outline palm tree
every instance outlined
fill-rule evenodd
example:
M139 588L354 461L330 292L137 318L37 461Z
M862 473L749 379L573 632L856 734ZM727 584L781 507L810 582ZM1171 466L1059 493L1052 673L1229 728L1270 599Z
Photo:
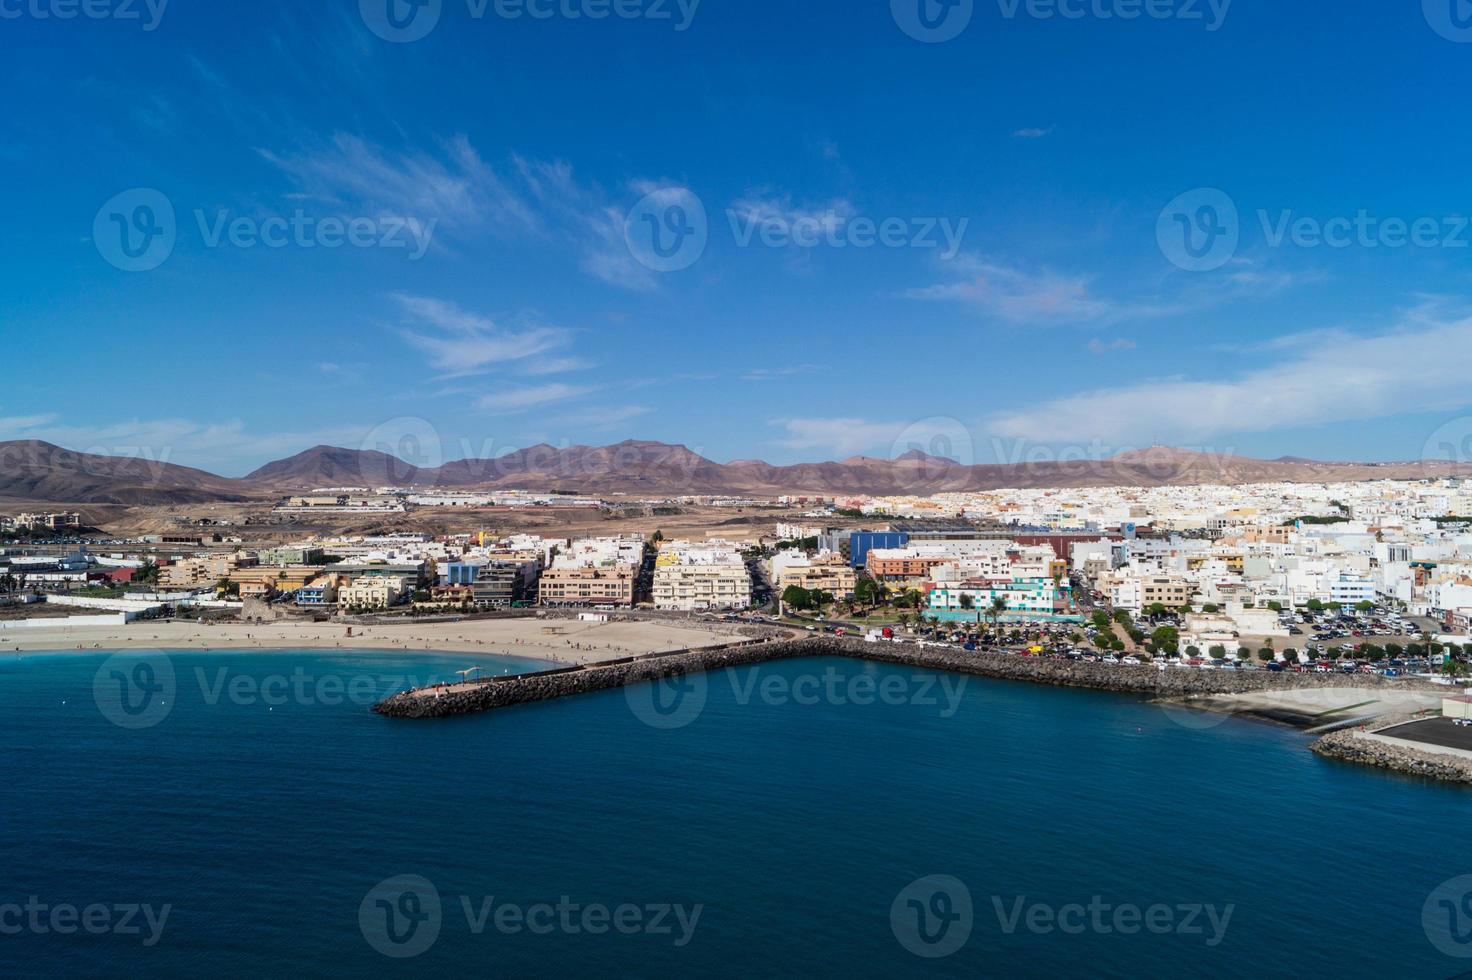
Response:
M976 603L974 597L969 593L963 593L959 599L960 608L965 611L970 611L976 608ZM980 611L977 609L977 614L978 634L980 631Z
M1007 605L1006 600L1001 597L994 597L990 607L990 617L992 621L993 632L999 632L999 623L1000 615L1006 611Z

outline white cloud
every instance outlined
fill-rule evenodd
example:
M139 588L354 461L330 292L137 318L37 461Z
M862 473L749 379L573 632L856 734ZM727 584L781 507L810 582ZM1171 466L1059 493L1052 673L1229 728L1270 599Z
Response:
M1137 347L1136 342L1127 338L1115 338L1107 341L1099 338L1093 338L1088 345L1091 352L1097 355L1102 355L1113 351L1132 350Z
M1047 271L1035 272L970 255L962 255L947 264L948 269L960 277L955 281L908 290L902 295L916 300L957 302L982 313L1013 322L1049 322L1112 323L1127 319L1165 316L1183 312L1188 308L1181 304L1112 300L1093 295L1089 277L1062 275Z
M1050 126L1045 128L1032 127L1022 128L1015 131L1011 134L1014 138L1029 139L1039 139L1050 135L1054 130L1055 126Z
M401 331L405 339L424 353L430 364L441 373L442 378L461 377L484 372L495 365L533 358L567 345L571 337L570 332L562 328L534 325L519 329L505 329L490 318L468 312L449 302L433 298L396 293L390 296L403 310L418 329L405 329Z
M569 385L562 383L550 383L544 385L504 389L493 393L483 395L475 402L478 408L485 411L510 414L547 404L577 398L596 389L590 387Z
M766 190L758 190L734 201L729 209L729 216L742 226L742 233L765 226L770 226L784 230L790 238L795 229L813 228L821 236L833 235L857 213L853 203L839 197L821 205L795 206L788 195L776 195Z
M356 208L368 212L437 220L439 227L489 231L511 234L537 230L538 218L523 196L484 162L463 135L441 143L438 154L388 151L350 134L336 133L328 144L287 157L264 149L257 152L292 178L300 189L329 204Z
M584 427L600 431L616 428L651 413L652 409L646 406L633 405L593 408L584 411L574 412L562 415L555 422L560 425Z
M1170 378L1087 391L1046 402L1032 408L996 415L986 424L995 435L1056 443L1095 439L1114 444L1148 444L1153 441L1198 442L1221 435L1374 419L1409 413L1457 410L1472 404L1472 378L1454 352L1472 349L1472 317L1440 322L1422 311L1410 315L1399 330L1374 336L1340 336L1328 343L1287 346L1288 358L1232 377Z
M876 422L859 418L800 418L776 420L772 423L786 429L786 435L776 440L775 445L797 451L820 451L843 457L868 452L887 452L906 427L901 423Z

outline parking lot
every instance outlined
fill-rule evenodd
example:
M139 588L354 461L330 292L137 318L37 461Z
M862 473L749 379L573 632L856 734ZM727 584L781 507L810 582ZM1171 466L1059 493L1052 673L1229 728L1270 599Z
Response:
M1434 718L1426 720L1413 722L1380 731L1376 734L1432 745L1472 751L1472 726L1457 726L1449 718Z

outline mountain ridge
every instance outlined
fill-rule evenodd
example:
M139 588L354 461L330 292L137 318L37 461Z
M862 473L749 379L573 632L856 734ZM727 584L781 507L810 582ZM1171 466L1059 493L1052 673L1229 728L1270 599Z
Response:
M894 460L858 455L843 460L779 465L753 459L718 463L682 445L646 440L628 440L612 445L555 447L544 443L489 459L473 458L420 466L382 451L318 445L264 465L241 478L224 477L177 464L140 458L82 453L39 441L0 442L0 498L47 503L174 504L258 499L331 486L391 486L449 490L501 489L554 490L670 496L697 494L775 495L784 493L896 495L1005 489L1187 485L1213 483L1324 482L1472 475L1472 466L1433 461L1402 463L1331 463L1291 458L1268 460L1158 446L1100 459L1063 459L974 465L912 449Z

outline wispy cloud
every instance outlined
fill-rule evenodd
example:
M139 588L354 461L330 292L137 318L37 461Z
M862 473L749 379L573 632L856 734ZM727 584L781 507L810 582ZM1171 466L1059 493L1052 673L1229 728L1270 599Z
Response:
M484 395L477 399L475 407L488 412L510 414L553 403L578 398L597 389L591 387L570 385L563 383L550 383L545 385L508 388Z
M1056 127L1051 126L1044 128L1031 127L1018 129L1012 133L1013 138L1026 139L1038 139L1043 138L1053 133Z
M841 417L837 418L792 418L775 420L771 423L781 427L786 434L773 441L776 446L796 451L821 451L837 456L849 456L866 452L887 452L906 427L903 423L878 422L860 418Z
M746 228L757 228L770 225L791 231L804 226L819 229L819 234L831 234L855 216L857 210L847 199L837 198L825 203L812 205L794 205L789 195L780 195L764 188L750 192L732 203L729 210L732 218Z
M351 134L337 133L326 143L285 156L264 148L258 153L293 179L300 190L328 204L437 221L440 227L463 230L488 231L508 236L538 230L540 221L528 202L484 161L463 135L441 142L436 152L390 151Z
M971 255L963 255L948 263L948 269L959 278L953 281L910 290L903 295L915 300L956 302L981 313L1017 323L1112 323L1128 319L1158 317L1184 312L1187 307L1180 304L1147 300L1119 300L1100 297L1093 292L1090 277L1078 275L1063 275L1046 270L1034 271Z
M465 311L453 303L438 299L395 293L390 296L408 317L412 327L401 330L402 336L423 353L442 379L478 374L500 364L534 358L570 343L571 331L557 327L534 325L516 329L504 328L490 318Z
M1108 340L1093 338L1088 345L1091 352L1097 355L1102 355L1110 352L1136 349L1136 342L1127 338L1116 338Z
M781 380L792 377L811 373L819 369L819 365L804 364L799 365L771 368L758 368L750 370L741 375L741 380L752 382L764 382Z
M614 429L651 413L651 407L637 405L623 405L625 406L601 407L563 414L554 421L556 425L575 426L600 431Z
M1289 357L1234 376L1173 377L1087 391L992 417L986 425L995 435L1053 443L1095 439L1118 444L1142 444L1157 440L1197 442L1230 434L1375 419L1416 412L1453 411L1472 405L1472 380L1459 360L1446 352L1472 349L1472 317L1442 321L1428 308L1410 313L1398 329L1384 334L1338 336L1334 342L1307 346L1297 341L1286 349Z

